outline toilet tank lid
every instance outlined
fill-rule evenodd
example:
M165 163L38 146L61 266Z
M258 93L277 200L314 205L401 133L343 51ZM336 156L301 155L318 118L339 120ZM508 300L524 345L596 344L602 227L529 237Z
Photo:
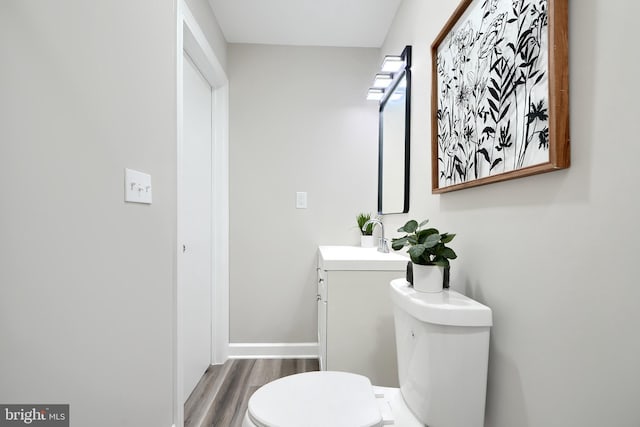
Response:
M412 316L424 322L436 324L456 326L484 327L492 326L492 313L490 308L464 295L452 290L446 289L439 293L417 292L404 278L391 281L391 296L394 304Z

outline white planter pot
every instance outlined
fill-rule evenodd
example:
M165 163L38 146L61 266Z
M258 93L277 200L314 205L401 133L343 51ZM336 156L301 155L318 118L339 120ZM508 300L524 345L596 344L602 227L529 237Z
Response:
M361 247L366 248L371 248L375 246L375 241L373 236L371 235L361 235Z
M444 280L444 267L429 265L418 265L414 263L412 266L413 276L413 285L415 290L421 292L431 292L433 293L442 292Z

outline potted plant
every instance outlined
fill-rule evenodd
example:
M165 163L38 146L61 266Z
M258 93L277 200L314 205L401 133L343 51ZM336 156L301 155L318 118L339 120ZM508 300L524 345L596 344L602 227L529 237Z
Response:
M371 214L367 213L359 213L356 218L357 222L361 235L361 246L366 248L370 248L375 246L373 235L373 231L375 224L371 223L365 225L371 218Z
M412 262L413 285L416 290L424 292L439 292L443 289L445 270L449 268L449 260L457 258L456 254L447 244L453 240L456 234L440 233L436 228L422 228L428 223L428 219L420 223L414 220L410 220L402 227L397 230L406 234L402 237L392 239L392 248L397 251L409 245L408 253Z

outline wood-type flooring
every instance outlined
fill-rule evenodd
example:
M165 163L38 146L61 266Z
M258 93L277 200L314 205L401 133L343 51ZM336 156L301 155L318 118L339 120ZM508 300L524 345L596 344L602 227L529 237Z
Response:
M276 379L293 374L319 370L317 359L235 359L227 361L224 365L215 365L208 368L185 404L185 427L241 427L249 399L254 392L261 386Z

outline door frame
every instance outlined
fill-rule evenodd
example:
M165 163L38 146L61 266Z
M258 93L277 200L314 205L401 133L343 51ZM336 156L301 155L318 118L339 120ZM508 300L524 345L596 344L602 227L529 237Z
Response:
M182 274L181 248L183 237L180 187L182 183L183 115L183 56L185 51L212 87L212 210L213 214L212 223L212 315L211 364L222 364L228 359L229 339L229 144L228 132L229 90L228 79L221 64L202 30L184 0L178 0L177 7L176 87L177 91L177 161L176 168L177 178L176 241L174 247L175 273L173 283L173 418L174 426L180 427L184 426L183 387L184 380L181 334L181 301L180 286Z

